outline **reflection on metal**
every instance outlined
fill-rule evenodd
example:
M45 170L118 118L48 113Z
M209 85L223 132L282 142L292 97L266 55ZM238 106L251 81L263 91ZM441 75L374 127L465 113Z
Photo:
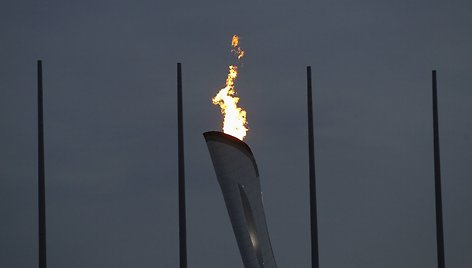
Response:
M221 132L206 132L204 134L211 157L217 178L220 185L241 255L243 263L245 268L275 268L277 267L274 257L266 223L262 200L261 189L258 170L254 157L248 145L237 138Z
M263 263L264 264L262 255L258 239L257 229L256 226L255 219L252 212L249 201L243 187L242 186L238 184L240 194L244 213L246 222L248 229L250 238L258 260L260 267L264 267Z

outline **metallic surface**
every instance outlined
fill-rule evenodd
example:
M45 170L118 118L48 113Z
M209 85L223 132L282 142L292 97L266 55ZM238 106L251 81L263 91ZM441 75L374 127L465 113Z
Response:
M443 226L442 203L441 178L440 159L439 134L438 115L437 90L437 85L436 72L434 69L432 72L432 86L433 112L434 152L434 164L435 186L435 196L436 218L436 227L437 249L437 254L438 268L445 268L444 243Z
M307 65L307 96L308 118L308 130L309 152L309 177L310 199L311 242L311 256L312 268L318 268L319 266L318 237L317 214L316 186L315 165L314 142L313 110L312 99L312 90L311 67Z
M177 63L177 99L178 121L178 185L179 207L179 248L180 264L180 268L187 268L187 252L186 229L186 218L185 183L184 151L183 126L183 119L182 96L182 78L181 63Z
M39 245L39 268L47 268L46 255L46 216L45 193L45 175L44 152L44 138L43 115L43 92L42 69L42 61L38 59L37 64L37 90L38 124L38 223Z
M220 185L241 255L243 263L245 268L275 268L277 267L274 257L266 223L265 215L262 200L262 196L258 170L254 157L248 145L242 141L225 133L212 131L204 133L218 181Z

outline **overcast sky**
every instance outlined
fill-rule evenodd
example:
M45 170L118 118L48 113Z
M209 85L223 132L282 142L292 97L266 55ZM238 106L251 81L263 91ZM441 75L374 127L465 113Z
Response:
M389 0L201 1L114 1L2 0L0 6L0 265L6 268L35 267L37 262L37 200L36 59L43 59L44 79L48 263L52 268L153 267L178 267L176 62L183 63L185 145L187 174L188 259L190 268L241 268L242 263L224 202L202 134L206 131L221 129L222 119L219 110L210 99L224 84L230 59L230 41L233 34L241 35L240 45L246 52L236 86L240 97L240 105L246 109L250 129L246 140L257 160L261 178L267 221L276 260L280 268L309 267L309 213L305 71L307 64L313 69L320 262L320 267L399 268L430 268L436 266L436 255L431 103L431 69L438 69L439 101L446 267L472 268L472 2L468 0L447 1L431 0Z

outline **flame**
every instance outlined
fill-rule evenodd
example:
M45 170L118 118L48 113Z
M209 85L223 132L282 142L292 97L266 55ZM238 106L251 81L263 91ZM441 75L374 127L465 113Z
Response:
M236 54L239 61L244 55L244 51L239 47L239 37L237 35L233 35L232 40L232 47L231 52Z
M223 129L224 133L234 136L241 140L243 140L248 130L246 126L247 125L246 116L246 111L237 106L239 99L236 95L235 86L234 88L235 81L238 76L238 65L230 65L226 81L226 86L220 90L212 100L213 104L220 106L224 118L223 123ZM235 55L239 61L244 56L244 52L239 45L239 37L233 34L232 41L231 53Z

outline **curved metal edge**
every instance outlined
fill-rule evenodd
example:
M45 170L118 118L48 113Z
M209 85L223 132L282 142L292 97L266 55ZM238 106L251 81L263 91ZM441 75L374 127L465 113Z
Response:
M246 143L239 139L231 135L218 131L210 131L203 133L203 135L206 141L214 141L224 143L226 144L234 147L242 152L250 158L254 166L256 173L257 177L259 177L259 174L256 162L253 154L250 148Z

